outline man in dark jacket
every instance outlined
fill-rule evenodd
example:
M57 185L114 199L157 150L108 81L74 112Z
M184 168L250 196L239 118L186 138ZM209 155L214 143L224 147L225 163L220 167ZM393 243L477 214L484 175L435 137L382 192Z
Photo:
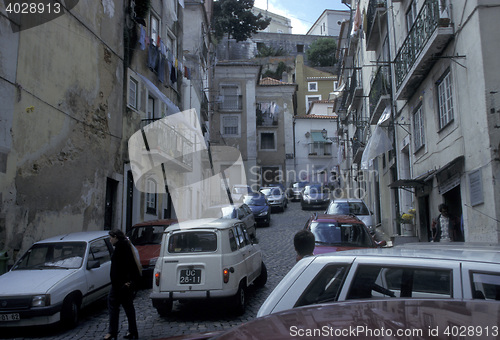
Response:
M104 338L105 340L116 339L118 333L119 315L119 307L122 305L128 320L129 329L124 338L129 339L137 339L138 335L135 310L133 303L135 284L139 281L140 273L138 269L131 244L125 235L121 230L116 229L109 232L111 242L115 248L111 258L111 267L110 271L111 287L108 298L109 320L109 331Z

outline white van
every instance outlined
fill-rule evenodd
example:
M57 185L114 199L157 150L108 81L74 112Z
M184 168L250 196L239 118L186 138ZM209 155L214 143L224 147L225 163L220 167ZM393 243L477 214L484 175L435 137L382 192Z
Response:
M166 315L172 310L173 301L180 300L223 298L229 298L237 314L243 314L245 310L246 298L246 288L252 284L263 286L267 281L267 272L260 247L252 242L242 221L238 219L200 219L173 225L164 232L160 254L154 270L153 285L151 296L153 305L161 316Z

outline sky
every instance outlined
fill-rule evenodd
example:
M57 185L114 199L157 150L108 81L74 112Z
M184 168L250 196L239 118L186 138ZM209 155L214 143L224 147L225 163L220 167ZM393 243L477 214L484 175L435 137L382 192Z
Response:
M254 7L267 10L273 13L278 14L291 19L293 34L306 34L307 32L320 16L325 9L340 10L349 10L346 5L342 4L341 0L255 0Z

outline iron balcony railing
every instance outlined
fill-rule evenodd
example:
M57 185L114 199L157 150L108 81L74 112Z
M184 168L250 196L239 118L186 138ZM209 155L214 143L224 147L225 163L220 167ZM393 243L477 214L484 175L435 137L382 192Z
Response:
M425 47L428 41L440 23L440 7L439 0L426 0L417 17L408 35L400 49L394 61L395 77L396 88L399 89L410 70L412 68L420 53Z
M377 8L386 8L387 4L386 5L386 0L370 0L368 6L367 13L366 18L367 16L367 34L365 34L369 37L377 12Z
M389 95L391 91L391 86L389 68L388 66L380 66L377 70L370 89L369 98L370 113L372 116L381 97L385 95Z

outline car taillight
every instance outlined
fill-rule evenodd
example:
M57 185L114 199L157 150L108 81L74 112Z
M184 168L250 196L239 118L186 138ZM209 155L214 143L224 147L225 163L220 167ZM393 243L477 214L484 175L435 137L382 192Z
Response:
M160 282L161 273L160 272L156 272L154 276L155 276L155 282L156 286L158 286L159 288Z
M223 281L224 283L228 283L229 279L229 273L230 273L229 269L225 268L224 270L223 268Z

